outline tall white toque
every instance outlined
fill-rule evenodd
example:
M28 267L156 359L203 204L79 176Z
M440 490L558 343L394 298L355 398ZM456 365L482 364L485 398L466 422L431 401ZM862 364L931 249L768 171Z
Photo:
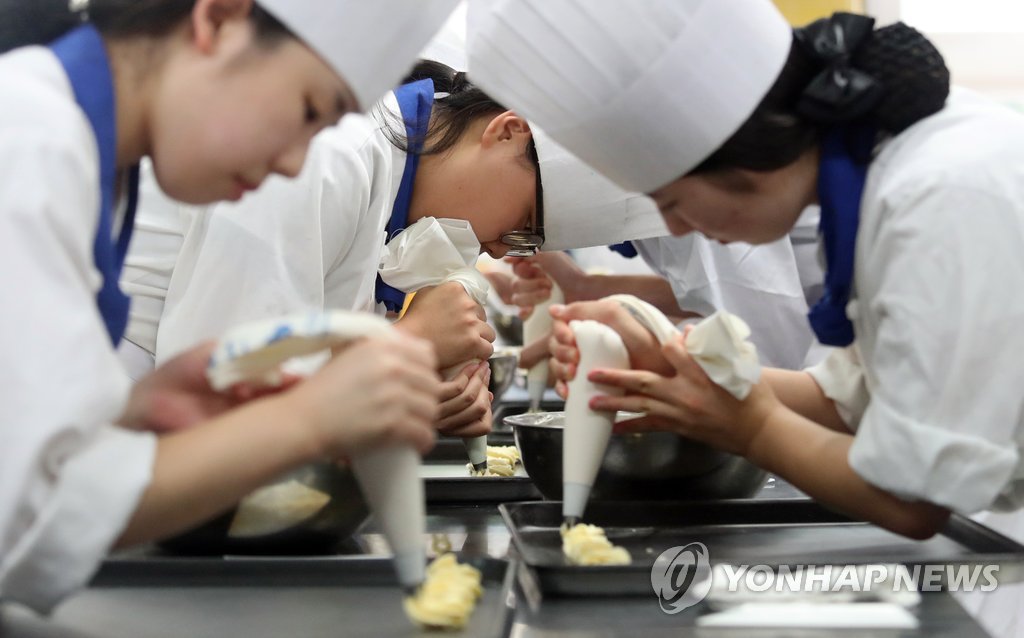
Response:
M792 44L792 30L770 0L470 0L467 41L470 78L485 91L539 126L566 148L628 191L651 192L687 173L725 142L752 113L780 73Z
M566 150L538 128L531 126L539 160L543 192L545 240L542 250L561 250L614 244L624 241L669 235L668 230L653 200L641 193L625 191Z
M418 54L441 27L457 4L457 0L257 0L258 4L281 22L323 58L351 87L364 110L397 85L413 65Z

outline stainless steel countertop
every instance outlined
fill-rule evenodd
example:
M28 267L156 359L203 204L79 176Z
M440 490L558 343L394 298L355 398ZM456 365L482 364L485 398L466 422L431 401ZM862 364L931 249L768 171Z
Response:
M187 589L164 589L158 604L142 608L128 605L114 610L92 609L93 614L112 613L123 617L124 627L134 627L130 635L139 638L143 628L146 636L295 636L378 636L380 627L368 624L330 622L322 611L330 602L315 594L247 587L218 591L215 596L201 595ZM662 613L653 592L650 598L545 599L532 608L522 590L517 587L511 637L524 638L646 636L699 636L729 638L744 636L832 636L837 630L731 630L699 628L693 624L702 607L698 606L673 616ZM428 509L427 533L443 533L462 556L515 557L509 533L494 505L432 507ZM925 593L918 614L922 626L917 631L842 631L844 636L954 636L958 638L986 635L948 593ZM4 638L99 638L100 634L60 622L60 610L56 619L41 618L13 604L0 605L0 635ZM379 530L371 519L358 540L359 548L370 555L387 553ZM803 496L789 485L777 480L769 482L758 496L766 498L799 498ZM276 610L272 623L266 618L266 607ZM336 608L333 616L344 616Z

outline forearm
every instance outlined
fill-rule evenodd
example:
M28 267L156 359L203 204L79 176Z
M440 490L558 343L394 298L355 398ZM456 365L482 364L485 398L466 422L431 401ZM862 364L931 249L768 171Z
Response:
M298 417L291 398L286 395L275 396L254 401L209 421L159 439L151 481L118 542L118 546L125 546L173 535L212 517L231 506L251 491L291 468L318 457L317 441L297 425Z
M856 519L868 521L902 535L920 539L929 537L942 527L949 515L948 510L924 501L907 502L864 481L849 465L848 457L853 437L823 427L781 406L771 413L748 450L748 458L754 463L783 478L813 498Z
M762 377L769 385L776 396L787 408L809 420L840 433L850 433L849 429L836 410L834 402L825 395L812 376L805 372L773 368L763 368Z

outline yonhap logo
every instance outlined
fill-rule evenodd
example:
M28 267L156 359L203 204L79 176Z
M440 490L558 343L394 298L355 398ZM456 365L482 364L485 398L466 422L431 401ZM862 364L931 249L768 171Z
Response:
M686 545L669 548L656 559L651 571L651 584L658 597L661 610L667 614L676 614L702 601L710 591L712 583L709 550L703 543L695 542Z

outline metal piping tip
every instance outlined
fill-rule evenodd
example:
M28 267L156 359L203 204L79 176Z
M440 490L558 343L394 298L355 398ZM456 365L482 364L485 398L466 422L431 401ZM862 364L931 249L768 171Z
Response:
M563 522L567 529L573 527L581 522L581 518L577 516L565 516Z
M472 464L473 470L480 472L486 472L488 468L487 460L480 463L476 463Z
M417 595L423 583L421 583L414 585L406 585L402 587L402 589L406 597L413 597Z

